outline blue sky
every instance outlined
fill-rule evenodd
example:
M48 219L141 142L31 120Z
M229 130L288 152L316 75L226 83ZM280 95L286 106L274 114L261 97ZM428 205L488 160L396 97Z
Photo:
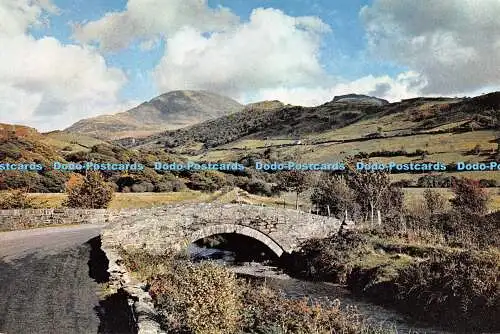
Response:
M393 101L421 95L471 95L498 88L500 84L500 0L467 1L359 0L84 0L0 0L0 43L2 43L0 73L4 80L0 85L0 101L7 96L9 101L0 102L0 116L2 120L25 123L47 129L64 127L81 118L122 111L162 93L177 89L205 89L229 96L243 103L266 99L278 99L290 104L317 105L330 100L337 94L358 93L375 95Z
M358 13L362 7L370 3L366 0L343 0L334 2L327 0L320 0L313 2L301 0L209 0L208 5L213 8L220 6L227 7L244 21L248 21L250 15L255 8L279 8L286 14L292 16L315 16L320 18L332 28L332 32L322 38L320 58L322 64L328 73L351 80L368 75L378 76L387 74L395 75L405 68L389 62L373 61L366 57L366 43L363 26ZM150 73L160 60L164 52L164 43L160 43L157 48L145 52L139 48L139 43L135 43L128 48L115 52L104 52L103 54L109 66L121 68L126 72L130 80L120 93L122 98L136 100L146 100L162 93L156 89ZM37 37L48 36L53 36L64 43L73 43L71 22L81 22L97 20L109 12L119 12L125 9L127 1L119 0L58 0L53 2L61 11L60 15L51 16L51 24L47 27L39 27L31 29L32 34Z

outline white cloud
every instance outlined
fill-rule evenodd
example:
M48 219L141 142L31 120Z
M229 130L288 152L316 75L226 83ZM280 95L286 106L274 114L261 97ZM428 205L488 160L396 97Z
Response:
M25 33L30 26L36 26L46 23L46 17L42 17L44 13L50 13L54 14L58 12L58 8L49 1L51 0L0 0L0 36L14 36Z
M238 17L227 9L222 7L215 9L208 7L206 0L129 0L125 11L108 13L101 19L75 26L74 37L84 43L97 42L103 50L118 50L126 47L136 40L149 41L159 35L164 36L173 34L186 26L192 27L204 31L220 31L225 29L238 21Z
M334 96L354 93L374 96L385 99L391 102L395 102L403 99L416 97L420 95L420 89L426 84L423 78L415 72L406 72L400 74L394 78L387 76L374 77L373 75L363 77L353 81L339 83L327 86L284 88L274 88L261 90L256 94L252 96L247 96L243 95L241 99L246 103L254 102L264 100L277 100L294 105L312 106L316 106L332 100Z
M34 126L44 130L64 127L81 118L98 114L122 105L117 96L119 91L126 81L126 77L120 70L107 67L104 58L91 48L73 45L64 45L54 38L48 37L37 40L25 33L29 26L39 24L43 21L47 9L54 13L55 7L47 0L32 1L0 0L0 20L6 28L0 36L0 107L0 119L4 122L16 122ZM116 109L112 112L122 111Z
M433 2L408 0L375 0L373 4L362 9L360 15L366 25L368 41L373 55L396 62L424 75L428 81L428 85L424 88L423 93L449 94L473 91L486 86L500 85L500 21L497 17L500 13L500 0L450 0Z
M191 27L186 27L167 38L165 54L155 70L156 81L161 91L168 91L174 89L205 89L229 95L234 97L244 93L250 94L261 89L314 85L326 77L319 61L319 50L321 34L331 29L316 17L291 17L276 9L256 9L252 13L248 22L239 25L233 29L208 35Z

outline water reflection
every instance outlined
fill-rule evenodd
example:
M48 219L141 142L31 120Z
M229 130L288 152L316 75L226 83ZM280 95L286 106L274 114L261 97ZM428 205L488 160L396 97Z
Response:
M192 261L197 262L204 260L212 260L221 264L225 265L234 263L236 261L236 257L234 252L220 249L204 247L202 247L192 244L188 248L188 253Z

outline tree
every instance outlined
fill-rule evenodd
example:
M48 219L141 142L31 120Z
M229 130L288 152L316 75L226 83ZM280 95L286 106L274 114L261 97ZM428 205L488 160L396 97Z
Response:
M490 197L486 189L482 188L479 181L468 179L460 179L455 182L452 188L455 197L450 200L453 208L460 213L465 214L474 214L483 215L488 212L488 204Z
M295 207L298 211L298 203L299 195L307 189L310 184L310 176L307 171L297 170L291 170L289 171L284 171L279 173L278 176L279 185L282 190L294 192L296 195Z
M348 185L344 177L328 173L322 173L311 194L311 202L318 207L320 215L328 215L328 206L330 209L330 214L337 217L342 216L346 210L352 215L355 215L359 210L359 206L356 202L356 194Z
M360 204L366 220L368 214L370 214L370 220L373 224L375 211L384 208L382 211L386 216L390 213L398 212L402 209L403 203L403 193L399 187L392 186L387 172L381 171L358 171L350 160L346 162L347 172L347 183L351 189L356 193L356 201Z
M438 192L434 190L430 189L426 189L423 194L424 199L425 201L426 207L430 215L431 215L444 211L446 203L446 201L445 197Z
M92 171L83 176L79 174L73 174L68 181L66 185L66 192L68 197L64 203L65 206L75 208L107 208L113 197L113 188L105 181L100 172Z

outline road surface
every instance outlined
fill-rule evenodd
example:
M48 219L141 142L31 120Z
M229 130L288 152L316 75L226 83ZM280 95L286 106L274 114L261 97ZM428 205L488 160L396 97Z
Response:
M15 334L35 334L104 333L102 321L99 316L101 310L98 296L99 282L103 282L106 278L105 268L96 268L95 260L96 254L102 257L98 236L102 226L90 225L44 228L0 233L0 333ZM102 262L96 265L102 266Z

